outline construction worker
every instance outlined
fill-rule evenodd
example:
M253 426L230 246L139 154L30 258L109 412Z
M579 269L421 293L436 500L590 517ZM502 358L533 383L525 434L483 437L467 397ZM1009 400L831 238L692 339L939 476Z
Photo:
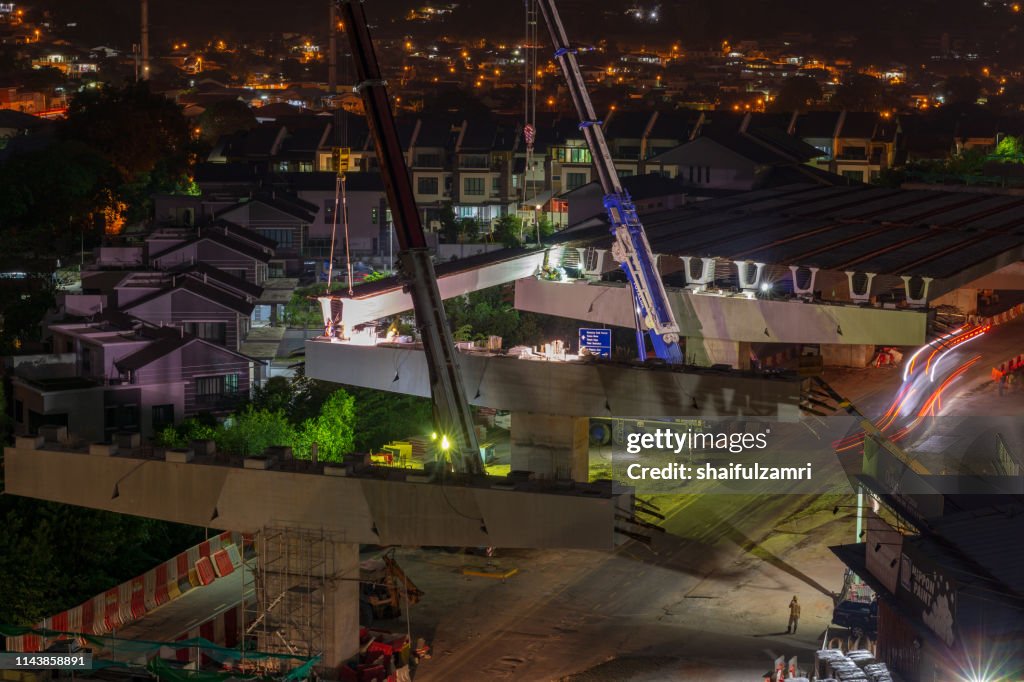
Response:
M791 632L795 634L800 616L800 605L797 596L794 595L789 605L790 612L788 625L787 628L787 634Z

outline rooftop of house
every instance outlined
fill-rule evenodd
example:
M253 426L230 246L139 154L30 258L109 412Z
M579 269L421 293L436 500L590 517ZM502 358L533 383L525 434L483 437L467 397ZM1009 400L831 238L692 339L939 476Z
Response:
M188 276L173 278L171 284L158 290L123 305L121 309L128 311L139 308L150 302L164 297L179 291L185 291L210 301L239 314L247 316L251 314L255 305L245 297L235 294L220 287L209 284Z
M265 248L261 248L239 238L233 238L230 231L236 228L228 228L227 232L220 232L213 229L205 229L202 233L184 241L174 244L156 253L150 254L150 261L158 260L168 255L189 247L203 241L210 241L233 250L242 255L247 256L255 260L266 263L270 261L271 255ZM238 231L246 229L238 227Z

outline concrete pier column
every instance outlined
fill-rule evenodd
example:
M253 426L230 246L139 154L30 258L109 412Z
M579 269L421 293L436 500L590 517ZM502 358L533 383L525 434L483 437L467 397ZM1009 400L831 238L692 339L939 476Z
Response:
M819 268L814 267L806 268L808 272L808 278L806 286L801 286L799 282L800 266L789 265L791 273L793 292L797 295L807 297L813 297L816 282L816 278Z
M353 543L333 542L328 545L333 550L333 580L329 579L325 588L326 628L324 634L324 665L335 669L342 663L358 654L359 646L359 545Z
M685 345L685 358L687 363L705 367L718 364L724 364L737 369L750 369L751 363L750 357L751 347L750 342L745 342L722 339L712 339L700 337L687 337Z
M862 291L858 291L855 285L854 277L859 273L853 271L844 271L847 277L849 289L849 296L852 301L857 302L866 302L870 300L871 294L872 282L877 273L863 273L866 277Z
M863 368L869 366L874 357L876 346L869 344L820 344L820 352L823 363L826 367L846 367Z
M930 277L920 277L921 284L916 295L912 291L912 283L913 277L905 275L900 277L904 283L906 302L913 307L923 307L927 305L928 299L929 285L934 279Z
M533 471L538 478L572 480L583 482L588 481L589 449L589 417L552 416L528 412L511 412L511 470Z
M766 264L764 263L755 263L747 261L733 261L737 269L739 286L744 291L756 291L760 286L764 269ZM751 275L750 268L752 264L754 267L754 271Z
M604 249L590 249L581 247L577 247L579 258L581 273L587 276L595 276L599 277L603 274L608 250ZM592 260L588 258L588 252L592 252L594 256Z

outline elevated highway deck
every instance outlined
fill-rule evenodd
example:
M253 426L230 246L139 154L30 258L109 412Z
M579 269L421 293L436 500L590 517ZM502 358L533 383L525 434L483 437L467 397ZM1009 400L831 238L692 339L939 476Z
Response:
M614 362L596 359L560 361L523 359L504 354L465 352L458 357L470 403L508 411L580 417L638 416L768 416L795 420L799 415L800 380L794 376L767 376L750 372ZM306 375L324 380L428 398L430 381L424 352L415 344L359 345L322 339L306 341Z

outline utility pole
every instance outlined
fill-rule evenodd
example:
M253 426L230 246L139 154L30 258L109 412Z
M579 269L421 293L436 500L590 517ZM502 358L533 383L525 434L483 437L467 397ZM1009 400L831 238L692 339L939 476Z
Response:
M148 81L150 74L149 34L148 4L148 0L141 0L141 53L142 61L141 78Z

